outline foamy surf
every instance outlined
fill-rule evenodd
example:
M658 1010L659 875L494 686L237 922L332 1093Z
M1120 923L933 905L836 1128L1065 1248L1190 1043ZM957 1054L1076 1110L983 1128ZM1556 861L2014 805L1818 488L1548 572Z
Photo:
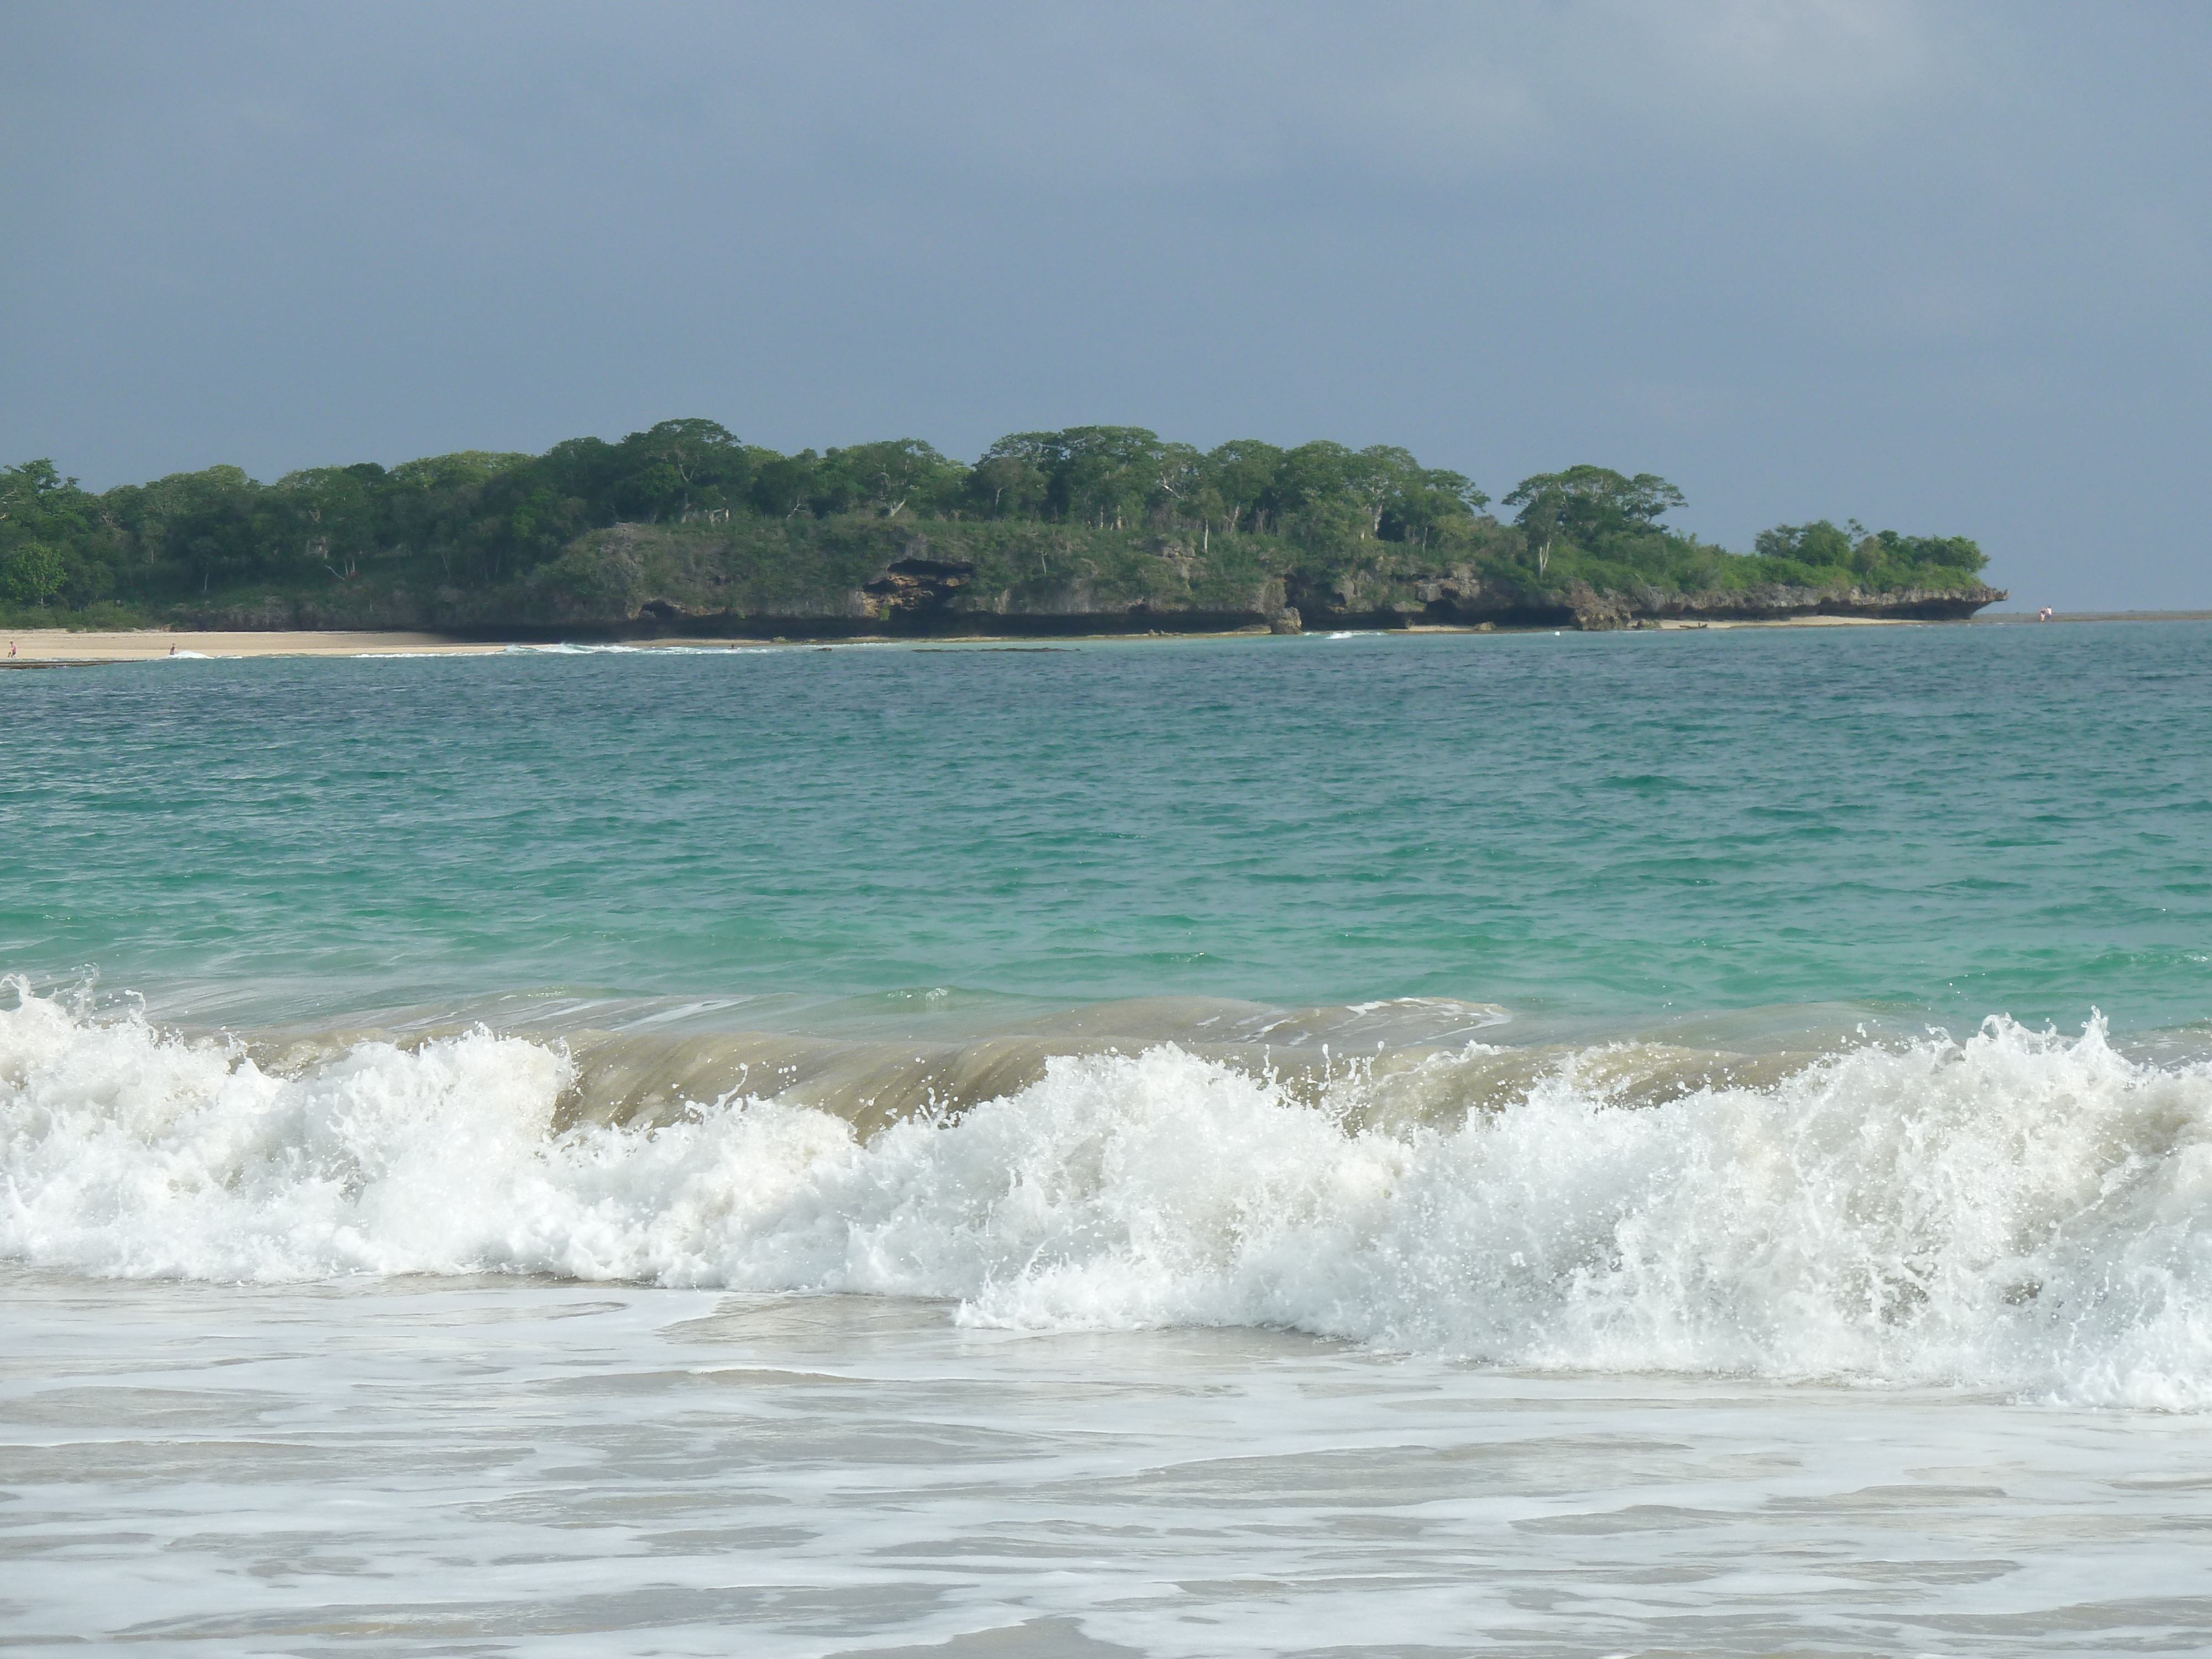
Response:
M27 994L0 1017L0 1255L94 1274L276 1282L341 1275L509 1272L758 1291L836 1291L956 1300L967 1323L1042 1330L1267 1325L1513 1368L1687 1372L1996 1388L2083 1401L2200 1410L2212 1401L2212 1071L2137 1064L2112 1049L2100 1023L2071 1037L1993 1020L1970 1039L1857 1048L1756 1083L1720 1082L1625 1106L1613 1049L1565 1054L1498 1109L1376 1112L1374 1079L1350 1071L1314 1092L1178 1046L1054 1057L1034 1081L952 1115L905 1116L865 1136L835 1110L755 1095L697 1102L653 1125L556 1124L575 1065L559 1047L478 1030L405 1048L368 1041L291 1075L264 1070L237 1046L183 1041L135 1019L98 1021ZM1473 1042L1390 1080L1436 1097L1493 1074L1502 1050Z
M641 655L670 656L728 655L761 647L748 641L732 643L685 645L659 642L641 646L614 642L586 643L566 642L508 644L503 647L503 654L522 656Z

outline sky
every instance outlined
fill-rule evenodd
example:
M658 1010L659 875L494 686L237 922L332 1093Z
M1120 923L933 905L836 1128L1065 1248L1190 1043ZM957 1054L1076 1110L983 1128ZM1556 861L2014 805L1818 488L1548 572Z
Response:
M46 456L94 489L227 461L267 479L302 465L549 444L701 415L780 450L915 435L969 459L1003 433L1092 422L1140 425L1206 447L1234 437L1401 444L1502 495L1522 476L1584 461L1666 476L1688 497L1674 524L1740 550L1765 526L1823 518L1978 539L2018 609L2212 608L2205 488L2212 398L2212 6L1854 0L1472 3L1090 3L148 4L3 0L0 18L0 460Z

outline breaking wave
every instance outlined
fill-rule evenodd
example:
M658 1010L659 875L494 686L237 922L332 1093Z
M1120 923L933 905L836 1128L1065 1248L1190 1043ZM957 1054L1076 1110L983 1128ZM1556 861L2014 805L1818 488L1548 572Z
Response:
M289 1076L265 1070L236 1045L187 1042L135 1020L96 1021L26 992L0 1018L0 1256L95 1274L278 1281L349 1274L507 1271L755 1290L841 1291L957 1299L968 1322L1039 1329L1261 1324L1518 1368L1692 1371L1988 1387L2085 1401L2195 1410L2212 1405L2212 1070L2138 1064L2111 1048L2100 1023L2071 1037L1992 1019L1972 1038L1858 1048L1754 1083L1718 1081L1632 1104L1605 1082L1615 1049L1565 1055L1507 1105L1399 1119L1370 1111L1355 1073L1313 1095L1178 1046L1053 1058L1037 1079L954 1115L907 1116L865 1136L835 1112L769 1097L702 1102L655 1126L555 1125L574 1066L561 1048L480 1030L405 1048L366 1041ZM1417 1067L1431 1097L1502 1052L1473 1043Z

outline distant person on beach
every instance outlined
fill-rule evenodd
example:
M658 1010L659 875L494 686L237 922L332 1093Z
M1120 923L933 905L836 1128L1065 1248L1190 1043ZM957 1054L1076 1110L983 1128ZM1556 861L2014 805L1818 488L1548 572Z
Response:
M2048 622L2053 620L2054 615L2053 608L2046 605L2041 608L2039 612L2039 620L2042 622Z

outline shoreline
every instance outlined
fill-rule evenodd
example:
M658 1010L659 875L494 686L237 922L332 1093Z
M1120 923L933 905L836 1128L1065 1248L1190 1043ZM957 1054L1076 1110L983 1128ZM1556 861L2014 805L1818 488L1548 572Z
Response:
M16 653L0 657L0 669L79 665L181 658L235 659L285 656L354 658L386 656L497 654L520 644L617 644L640 649L680 647L739 650L795 645L901 644L939 647L1000 644L1016 639L1129 641L1152 638L1267 638L1265 629L1249 629L1213 632L1101 632L1095 635L855 635L829 640L805 636L743 638L664 635L618 641L524 641L474 640L417 630L74 630L51 627L1 634ZM1926 625L1911 619L1809 616L1801 617L1691 623L1667 620L1645 623L1644 631L1787 628ZM1344 631L1390 635L1554 633L1553 629L1495 629L1470 626L1414 624L1401 629L1310 629L1316 636Z
M417 630L323 629L247 630L85 630L45 627L3 634L15 654L0 657L0 668L50 667L161 659L186 653L203 658L430 656L496 654L515 644ZM711 647L735 650L804 644L966 644L1034 637L1060 641L1267 637L1257 628L1219 632L961 636L849 635L831 641L807 637L739 638L663 635L616 641L579 641L582 643L617 643L640 649ZM1915 618L1814 615L1770 618L1655 619L1623 631L1674 631L1948 625ZM2058 613L2052 622L2212 621L2212 611ZM1551 629L1492 629L1478 627L1415 623L1402 628L1346 630L1309 629L1312 634L1340 631L1394 635L1551 633ZM1971 626L2036 624L2033 612L1975 617Z
M2056 612L2047 620L2057 623L2162 622L2212 620L2212 610L2183 610ZM2042 620L2033 611L1982 614L1972 619L1978 623L2032 624Z
M466 641L430 633L364 630L209 631L156 629L87 631L44 628L1 635L18 653L13 657L0 656L0 667L43 666L162 659L188 653L204 659L272 656L458 655L493 653L505 649L502 644Z

